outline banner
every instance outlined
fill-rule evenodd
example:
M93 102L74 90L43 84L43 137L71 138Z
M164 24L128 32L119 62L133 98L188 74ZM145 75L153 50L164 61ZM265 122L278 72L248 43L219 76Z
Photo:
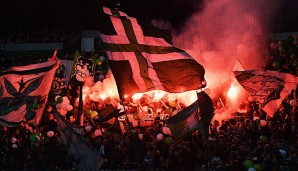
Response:
M23 121L34 123L39 123L43 113L44 109L54 76L56 70L60 64L59 60L55 56L47 62L23 66L14 67L6 71L0 72L0 124L7 126L15 126L19 124Z
M276 71L269 71L251 70L249 71L234 71L234 75L239 83L255 101L259 103L262 108L268 115L272 117L277 110L282 101L286 96L290 94L292 90L295 90L298 82L298 78L294 75L280 72Z
M204 77L205 71L202 65L201 65L187 53L182 50L172 46L172 40L170 32L165 30L162 30L150 24L129 16L122 12L103 7L103 11L100 11L99 27L100 35L103 41L104 48L109 59L111 69L115 79L120 95L120 97L125 95L130 96L136 93L146 92L152 90L163 90L172 93L178 93L197 89L207 86Z
M53 114L54 114L57 121L58 127L58 129L61 135L61 137L65 145L69 155L77 171L78 170L99 170L101 166L102 166L104 162L103 159L99 153L89 144L87 142L79 133L75 131L65 118L62 118L54 108L53 110Z

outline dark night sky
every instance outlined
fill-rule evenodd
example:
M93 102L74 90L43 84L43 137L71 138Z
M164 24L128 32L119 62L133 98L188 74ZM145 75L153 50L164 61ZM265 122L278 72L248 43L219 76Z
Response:
M0 11L2 18L2 23L5 23L2 29L6 30L12 28L22 27L24 29L46 25L46 26L68 28L74 27L91 28L95 26L94 22L96 22L96 14L99 5L97 0L80 1L78 0L31 0L27 1L17 0L11 0L5 2L1 1ZM114 4L121 3L120 9L128 13L129 15L144 19L149 21L153 18L160 18L171 21L174 28L179 28L194 11L199 11L202 5L202 0L152 0L148 1L134 0L117 0L108 0L109 4Z
M15 30L19 28L26 30L30 30L33 28L41 28L45 27L54 28L59 28L63 30L90 29L96 29L96 13L99 7L98 0L25 0L0 1L1 28L1 35L5 34L10 30ZM172 23L172 27L176 29L181 28L187 19L195 12L200 12L204 7L203 0L107 0L111 4L116 4L120 1L120 9L132 16L150 21L153 18L161 18ZM298 31L298 14L296 10L298 6L298 0L288 0L282 2L280 11L277 12L272 23L273 32L283 32Z

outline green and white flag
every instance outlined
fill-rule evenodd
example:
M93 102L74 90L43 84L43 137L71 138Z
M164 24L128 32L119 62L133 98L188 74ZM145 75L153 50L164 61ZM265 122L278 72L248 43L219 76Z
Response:
M295 90L298 82L298 77L294 75L275 71L265 70L267 71L257 70L248 70L244 71L233 71L235 77L239 83L254 100L259 103L262 108L269 116L273 117L274 113L276 112L282 101L286 96L290 94L292 90Z
M52 58L47 62L23 66L19 66L13 67L0 73L0 125L11 126L15 126L19 124L24 121L34 123L39 123L40 119L41 119L51 86L54 76L56 70L60 64L60 61L56 57L56 51Z
M204 137L208 135L208 128L214 114L214 109L212 101L210 97L204 92L201 92L197 94L198 96L198 100L197 100L189 106L185 108L172 117L167 121L167 124L171 131L173 138L177 139L182 138L188 134L189 134L196 130L200 129L199 131L203 132L204 136Z

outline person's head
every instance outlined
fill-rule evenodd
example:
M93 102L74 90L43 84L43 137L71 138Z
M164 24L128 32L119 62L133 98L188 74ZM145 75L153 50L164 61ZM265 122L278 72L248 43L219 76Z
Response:
M246 130L246 125L242 123L240 125L239 123L239 128L238 128L240 132Z
M202 165L200 168L200 171L207 171L207 169L206 165Z
M52 105L48 105L46 109L48 112L52 112Z
M20 130L18 129L16 129L15 134L15 135L19 135L20 134Z
M152 157L153 156L153 152L150 150L148 150L146 154L147 157Z
M103 140L101 136L97 136L95 139L95 144L100 145L103 143Z
M257 126L257 123L255 121L251 120L250 125L251 128L253 128Z
M132 134L132 140L140 140L138 132L134 131Z
M216 129L217 126L219 126L219 122L216 120L213 121L213 125Z
M175 153L173 149L170 148L168 152L168 155L169 157L174 156Z
M269 128L273 128L274 126L274 122L273 121L269 121L268 124Z
M175 157L179 157L180 156L180 152L177 150L175 150L175 154L174 152Z
M251 121L250 119L246 119L244 123L246 126L249 126Z
M70 116L70 119L69 119L71 123L75 122L75 117L74 116Z
M276 49L276 45L275 42L270 42L270 48L272 49Z
M2 129L5 133L8 129L6 126L3 126Z
M213 156L212 160L211 158L211 163L213 167L217 168L221 166L222 163L220 158L216 156Z
M229 125L228 127L228 131L229 133L233 133L234 131L234 126L233 125Z
M53 120L54 118L54 114L52 112L49 116L49 120Z

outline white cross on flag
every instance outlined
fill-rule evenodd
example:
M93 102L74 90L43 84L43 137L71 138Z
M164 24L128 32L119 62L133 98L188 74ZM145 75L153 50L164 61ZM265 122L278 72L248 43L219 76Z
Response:
M122 12L103 7L103 11L100 11L99 31L108 57L110 61L110 66L116 82L120 96L127 95L131 95L138 93L146 92L152 90L163 90L172 93L178 93L192 90L196 90L205 86L204 77L205 70L197 61L184 51L172 46L172 42L170 32L157 28L150 24L129 16Z

